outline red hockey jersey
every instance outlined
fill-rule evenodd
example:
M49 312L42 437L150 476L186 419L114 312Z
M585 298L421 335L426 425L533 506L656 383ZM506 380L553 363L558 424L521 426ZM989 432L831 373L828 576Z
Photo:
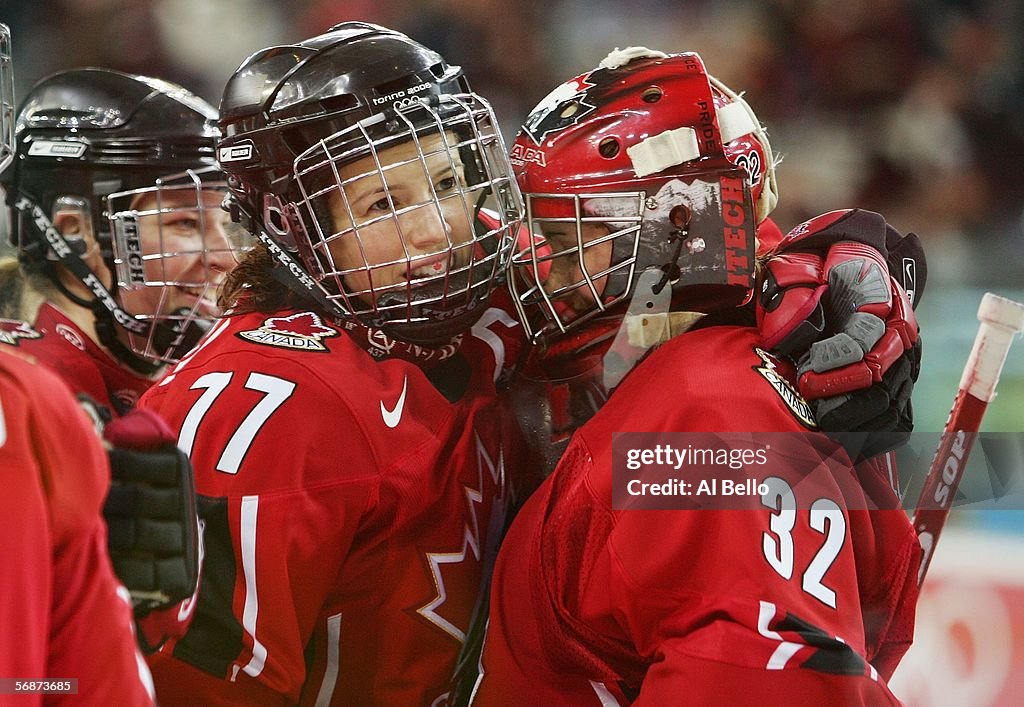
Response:
M202 344L144 396L141 404L160 413L179 433L179 446L190 454L204 526L205 552L202 584L191 631L151 659L160 704L337 704L428 705L443 698L476 601L487 543L494 542L522 449L515 423L495 391L504 362L514 360L522 332L505 311L491 308L465 338L425 368L401 359L375 358L354 343L342 326L310 312L248 313L219 321ZM376 353L384 354L397 342L373 331Z
M0 318L0 342L15 348L17 352L30 357L55 372L83 403L92 407L99 406L96 414L118 417L130 410L154 381L124 368L53 304L46 302L40 306L34 323ZM151 611L137 621L137 628L151 645L158 644L165 636L178 637L183 635L191 618L187 602Z
M39 310L34 323L0 318L0 342L15 347L44 364L59 375L76 394L84 394L117 416L133 406L153 381L124 368L93 341L56 307L49 303L43 303Z
M633 371L591 420L576 432L556 471L524 505L502 544L493 580L490 617L473 705L541 704L588 705L885 704L895 702L884 681L911 639L920 546L886 479L863 471L865 484L828 485L820 498L801 498L800 475L831 457L849 461L824 435L808 432L814 418L792 385L793 369L764 352L754 329L723 326L694 331L670 340ZM776 498L755 499L748 510L616 510L612 504L613 434L627 432L792 432L787 456L774 456L769 466L748 465L739 475L764 480L770 474L796 490L796 509L790 510Z
M107 706L152 704L150 675L135 646L129 597L115 577L106 549L106 527L100 512L111 479L107 459L89 421L64 384L48 371L4 352L0 354L0 468L3 478L3 492L0 496L0 622L0 677L26 680L77 681L77 694L47 694L46 703ZM18 697L15 704L42 704L43 698L39 692Z

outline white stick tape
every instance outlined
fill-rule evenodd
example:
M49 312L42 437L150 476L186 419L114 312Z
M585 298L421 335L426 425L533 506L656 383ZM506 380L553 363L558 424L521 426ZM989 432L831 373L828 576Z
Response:
M960 385L960 389L985 402L990 402L995 396L995 387L1002 370L1010 346L1015 336L1024 330L1024 304L986 292L979 308L978 315L981 325L975 339L968 363L964 370Z

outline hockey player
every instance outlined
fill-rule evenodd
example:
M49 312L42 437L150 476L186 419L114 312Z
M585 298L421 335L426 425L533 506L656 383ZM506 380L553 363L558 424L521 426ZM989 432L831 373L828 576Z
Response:
M909 395L918 367L920 345L911 334L905 347L895 331L906 314L882 287L880 302L851 318L852 310L830 305L829 287L838 293L853 286L853 270L834 267L847 259L868 255L878 261L884 282L890 269L917 305L927 276L919 239L912 234L904 238L889 226L878 233L842 227L813 233L798 228L785 239L770 215L777 200L775 160L767 135L746 101L711 76L714 107L701 106L703 120L721 127L725 158L745 171L755 205L756 257L765 264L756 281L757 323L768 349L801 361L798 388L809 402L822 429L862 444L865 457L888 450L905 440L912 425ZM523 291L523 281L513 278L510 285L519 288L516 299L534 309L534 322L525 321L532 340L539 345L533 352L533 365L526 367L523 382L539 377L534 390L520 390L522 416L538 428L550 425L553 441L545 456L552 467L572 432L600 407L610 390L634 361L618 359L619 355L642 356L647 348L614 347L606 357L608 344L619 330L619 318L603 319L603 313L628 299L629 294L621 288L600 299L584 321L594 321L582 335L576 333L584 322L566 328L554 310L566 304L538 289ZM545 136L574 125L594 110L590 102L596 89L585 74L556 89L533 110L511 150L513 165L543 167L547 156L541 148ZM655 169L660 161L699 147L690 143L697 133L681 135L674 115L661 107L666 95L653 82L639 99L631 91L618 96L607 90L607 101L622 100L629 109L638 101L645 111L623 128L608 118L615 130L638 129L651 139L636 148L650 157L645 169ZM565 173L597 152L599 166L626 157L616 132L586 140L576 138L557 153L565 163L546 170L549 193L566 189L559 200L540 203L547 210L545 224L565 230L574 224L573 184L590 185L586 178ZM537 244L516 256L521 262L535 258L542 272L551 258L550 246ZM621 253L613 266L613 282L637 266L637 261ZM748 296L744 307L730 312L735 321L754 323L754 303ZM622 208L622 199L590 201L590 208ZM672 243L692 259L700 241ZM530 411L539 388L546 401L543 412ZM674 331L697 315L672 314ZM648 213L661 209L656 195L649 195ZM600 222L600 213L584 213L582 223ZM673 64L666 69L694 70L692 64ZM871 438L847 433L872 430ZM690 302L691 309L699 310L701 302ZM732 266L739 262L733 247Z
M106 549L106 531L100 509L110 481L106 457L87 419L64 383L42 367L26 362L0 348L0 467L4 472L4 492L0 500L0 559L4 568L0 598L0 622L5 628L0 645L0 674L5 678L4 692L18 694L17 704L42 704L44 694L72 694L77 705L152 705L152 680L134 644L130 600L114 575ZM0 23L0 172L13 158L14 113L10 31Z
M919 547L883 464L853 465L847 451L819 432L815 412L799 392L795 365L768 352L768 340L801 354L803 385L827 394L846 391L852 371L885 393L880 403L862 406L880 427L906 414L917 334L908 298L886 278L886 241L899 242L879 215L857 210L829 213L795 229L781 244L807 239L770 269L759 300L761 329L734 324L753 278L755 226L770 209L760 152L736 149L735 138L751 132L749 108L708 75L699 56L636 49L613 53L596 69L557 88L529 117L512 149L533 235L513 260L512 286L526 326L541 346L540 366L557 365L554 374L585 374L608 402L590 406L556 469L520 511L501 547L493 580L490 617L474 704L741 704L895 704L885 683L911 640ZM785 432L769 485L742 511L706 502L700 510L637 510L617 496L612 435L621 432L746 434ZM831 333L819 325L811 334L800 323L820 305L844 336L814 348L812 339ZM749 461L736 475L769 482L764 469ZM821 471L809 499L811 470ZM825 354L842 350L838 362Z
M212 107L178 86L160 80L103 69L86 68L63 71L40 80L29 92L19 112L14 163L3 179L12 221L12 242L17 248L26 283L14 277L8 262L3 301L5 315L25 321L25 326L5 325L5 342L40 358L70 381L75 389L115 416L129 410L166 364L190 349L216 316L215 302L219 285L235 262L227 215L219 208L224 195L224 179L215 162L216 112Z
M492 111L468 86L461 70L399 32L352 21L294 45L268 48L251 56L232 74L221 102L219 159L229 175L231 209L262 243L230 274L222 300L232 308L198 347L143 397L141 405L167 417L192 460L205 530L204 576L194 620L186 636L151 661L160 704L434 704L442 700L477 597L485 557L523 464L518 429L495 390L506 363L516 359L521 329L509 313L491 306L515 243L522 207Z
M226 186L215 162L216 112L206 103L178 86L160 80L102 69L85 68L60 72L40 80L27 95L19 112L13 163L3 177L20 264L8 260L2 276L0 343L36 358L59 374L85 404L101 426L126 414L169 361L175 361L196 342L217 313L214 303L218 286L235 261L227 214L220 208ZM161 450L135 448L130 421L120 426L119 441L134 451L111 453L114 482L106 507L111 552L118 575L133 594L143 645L153 650L169 635L182 634L190 605L176 605L195 591L198 569L197 530L191 477L172 444ZM151 420L140 418L137 423L144 430Z
M110 480L105 454L87 417L63 382L47 370L0 349L0 467L4 472L4 492L0 497L0 561L4 566L0 599L0 619L5 631L0 643L0 668L6 695L25 691L16 704L42 704L45 692L51 701L64 693L78 705L152 705L152 679L134 643L130 600L114 574L106 548L106 528L100 513Z

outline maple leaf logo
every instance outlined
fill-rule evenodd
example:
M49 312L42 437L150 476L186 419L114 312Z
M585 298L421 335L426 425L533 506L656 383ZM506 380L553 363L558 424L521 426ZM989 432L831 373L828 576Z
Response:
M758 347L754 347L754 352L761 360L761 365L751 367L757 372L772 386L787 406L802 424L810 429L817 429L817 424L812 409L793 384L788 381L778 370L778 365L772 354Z
M15 346L19 344L19 339L37 339L42 336L39 332L33 329L27 322L20 320L4 319L0 319L0 342Z
M542 100L524 122L523 129L539 146L547 134L562 130L576 123L583 117L596 110L596 105L588 102L587 91L597 85L590 81L591 74L585 74L569 80L555 89Z
M339 331L335 328L324 325L318 315L312 312L302 312L283 317L273 317L266 319L258 329L237 333L240 337L253 342L278 347L314 351L328 351L321 339L339 335Z
M442 552L426 553L436 593L432 600L417 610L420 615L461 643L465 642L466 630L458 625L464 623L467 619L456 619L454 614L463 613L467 615L472 613L472 606L449 609L453 615L446 616L444 610L449 602L448 590L443 569L445 565L453 565L449 572L455 574L468 561L478 564L483 560L491 562L498 549L496 541L501 535L500 528L494 527L503 517L506 486L504 456L502 450L498 449L497 462L492 459L479 436L474 432L476 446L477 466L476 488L463 485L466 503L466 521L463 528L462 546L458 552ZM485 498L484 489L487 478L493 488L490 513L491 520L485 529L487 536L482 538L477 509ZM460 596L454 601L465 600L466 596ZM482 540L488 544L482 547Z
M274 333L315 338L321 338L338 335L338 330L323 324L318 315L312 312L303 312L284 317L275 317L267 319L261 327L261 329Z

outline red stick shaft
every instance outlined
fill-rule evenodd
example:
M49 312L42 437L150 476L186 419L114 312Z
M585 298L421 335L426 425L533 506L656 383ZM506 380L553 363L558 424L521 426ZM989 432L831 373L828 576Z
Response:
M1024 330L1024 304L986 292L977 313L980 325L959 385L958 393L944 428L938 449L927 474L912 521L924 550L917 582L922 583L961 480L969 454L988 404L994 398L996 385L1011 344L1015 336Z
M918 583L922 583L931 561L937 540L944 526L961 481L968 457L981 425L981 421L988 404L960 389L949 415L918 500L913 519L913 525L921 541L924 552L919 570Z

